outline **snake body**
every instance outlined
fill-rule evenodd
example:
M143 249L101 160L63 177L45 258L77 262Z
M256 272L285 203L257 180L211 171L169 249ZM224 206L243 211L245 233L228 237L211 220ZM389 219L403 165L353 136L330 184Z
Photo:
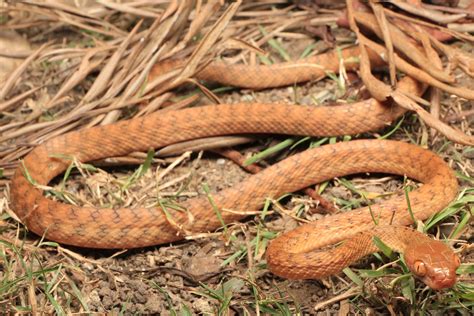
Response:
M12 178L11 195L12 208L29 230L61 243L92 248L132 248L167 243L183 239L186 234L211 231L222 225L206 196L188 200L181 205L189 212L171 211L171 220L161 208L124 208L118 209L72 206L46 198L38 185L44 185L67 168L71 161L66 157L74 157L83 162L162 147L173 143L210 136L253 133L273 133L295 135L328 136L354 134L383 128L405 112L402 108L383 104L371 99L352 104L327 107L311 107L282 104L262 104L258 103L206 106L154 114L114 124L76 131L52 139L34 148L26 157ZM237 185L212 196L226 223L241 219L248 212L260 209L266 198L274 198L335 177L364 172L380 172L409 176L425 184L408 195L416 220L422 220L445 207L456 195L457 183L452 171L439 157L429 151L401 142L374 140L359 140L325 146L300 153L282 161L249 178ZM412 230L394 226L412 224L405 197L398 197L370 207L375 221L366 207L329 217L282 235L270 244L267 257L270 270L279 275L292 278L318 278L341 270L356 258L376 250L371 240L375 235L394 248L407 254L412 253L412 270L418 270L421 253L431 252L423 264L423 280L434 288L450 287L455 281L455 270L460 262L448 247ZM424 87L406 76L397 87L408 94L420 95ZM316 67L318 72L332 67L337 56L333 54L325 60L319 60L322 67ZM343 246L325 252L318 249L345 240ZM408 245L413 238L420 238L413 248ZM304 78L318 77L313 71ZM259 72L262 77L266 76L262 67ZM364 245L363 249L355 250L357 245Z

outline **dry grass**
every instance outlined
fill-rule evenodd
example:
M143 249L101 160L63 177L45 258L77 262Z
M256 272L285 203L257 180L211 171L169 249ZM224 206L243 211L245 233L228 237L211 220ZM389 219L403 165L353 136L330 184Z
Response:
M387 137L409 141L437 152L455 169L462 186L458 199L442 213L419 225L454 245L464 262L459 271L460 281L453 290L436 293L412 278L399 256L375 255L342 274L319 281L290 281L275 277L266 269L264 255L266 245L278 232L290 229L302 222L322 217L314 200L303 194L292 194L280 200L269 200L263 211L243 223L232 223L213 233L191 236L192 241L131 251L94 251L62 246L27 233L8 206L9 179L20 158L41 142L72 130L111 123L119 120L211 102L262 101L294 102L304 104L324 104L339 100L352 101L364 93L361 83L345 81L335 75L322 82L256 92L216 86L207 87L191 79L195 71L217 56L229 62L270 63L293 59L327 50L329 44L309 36L304 27L332 25L337 47L354 42L356 35L335 26L336 15L345 4L334 4L326 8L300 7L280 1L258 1L222 6L220 1L210 1L194 6L185 1L165 1L158 5L151 1L101 2L80 8L56 2L20 1L2 8L1 25L23 33L33 46L32 51L13 53L18 57L27 57L0 89L0 159L2 194L0 201L0 310L12 313L70 314L79 312L160 313L174 315L209 314L232 315L340 313L338 315L390 313L469 314L474 307L472 278L473 268L471 219L474 204L473 147L453 143L421 121L416 114L410 114L386 130L358 137ZM103 160L96 166L74 162L70 173L56 183L50 192L55 198L79 205L128 206L165 204L170 205L198 194L207 194L211 200L213 192L232 185L247 176L238 165L211 154L190 154L185 150L209 147L209 139L203 144L188 144L179 149L165 149L157 152L174 152L176 156L171 158L143 153ZM316 186L315 191L342 209L350 209L392 194L403 194L406 185L417 185L396 177L374 177L357 176L338 179ZM441 91L432 92L430 102L439 106L437 117L471 138L474 132L471 101ZM342 140L337 138L319 140L272 137L238 148L246 155L263 151L261 166L275 162L296 150ZM182 70L159 76L148 82L148 73L154 64L170 57L188 59ZM457 41L451 46L459 48L469 57L474 51L468 35L463 35L467 42ZM453 73L466 90L473 90L472 78L459 70ZM247 144L251 139L212 139L220 144ZM429 18L438 19L432 12Z

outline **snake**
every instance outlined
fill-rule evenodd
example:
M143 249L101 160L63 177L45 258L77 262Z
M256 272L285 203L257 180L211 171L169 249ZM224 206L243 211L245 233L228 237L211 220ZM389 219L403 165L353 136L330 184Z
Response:
M281 103L243 103L208 105L155 113L103 126L82 129L52 138L37 146L24 157L12 176L10 197L11 207L28 230L53 241L81 247L118 249L143 247L169 243L184 239L190 234L213 231L228 223L240 220L261 209L267 199L275 199L281 196L336 177L359 173L384 173L410 177L422 183L420 187L412 191L372 205L325 217L282 234L270 242L266 252L267 265L273 274L290 279L317 279L334 274L366 255L380 250L373 241L377 238L395 251L401 252L411 272L432 289L450 288L455 284L459 258L449 246L406 226L428 218L448 205L456 197L458 186L454 173L440 157L430 151L405 142L376 139L364 139L340 142L302 151L275 164L233 186L212 195L213 205L205 195L180 202L181 209L168 209L164 206L127 208L106 208L75 206L51 199L44 195L44 186L67 169L74 159L85 162L163 147L174 143L211 136L241 134L278 134L320 137L357 134L383 129L407 111L391 102L382 103L370 98L359 102L329 106L309 106ZM332 51L302 60L269 66L229 65L216 61L196 73L197 78L260 89L319 79L328 72L339 70L342 55L347 70L357 69L357 63L348 59L358 56L358 48L348 48L339 53ZM425 86L407 76L399 81L397 89L409 95L421 95ZM377 55L371 57L373 65L383 65L383 60Z

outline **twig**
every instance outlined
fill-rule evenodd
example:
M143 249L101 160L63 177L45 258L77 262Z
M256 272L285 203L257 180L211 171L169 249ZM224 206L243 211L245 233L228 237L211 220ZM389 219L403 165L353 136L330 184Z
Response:
M354 296L359 295L362 293L361 289L358 287L353 287L343 293L333 297L323 302L319 303L314 306L314 310L318 310L322 309L327 306L335 303L340 301Z

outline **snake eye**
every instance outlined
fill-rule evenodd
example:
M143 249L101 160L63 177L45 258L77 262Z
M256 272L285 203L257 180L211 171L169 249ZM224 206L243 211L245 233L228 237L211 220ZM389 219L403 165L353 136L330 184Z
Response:
M424 276L426 273L426 268L425 264L421 261L416 261L414 264L414 268L416 275L420 276Z

